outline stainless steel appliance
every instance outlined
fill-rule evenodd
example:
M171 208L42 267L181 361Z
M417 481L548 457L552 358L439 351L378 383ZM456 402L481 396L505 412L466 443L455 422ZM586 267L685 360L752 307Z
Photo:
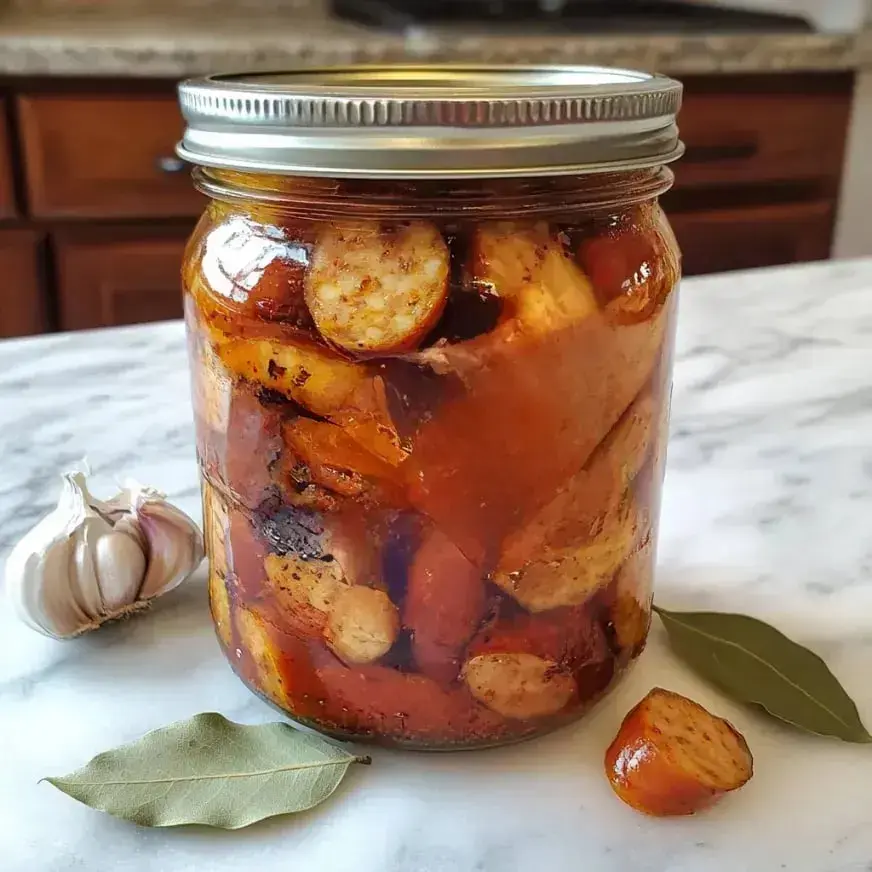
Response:
M335 14L363 23L398 30L429 25L434 26L465 23L479 27L485 25L505 29L522 28L526 32L684 31L809 30L810 26L804 18L796 15L732 9L719 5L681 2L677 0L332 0Z

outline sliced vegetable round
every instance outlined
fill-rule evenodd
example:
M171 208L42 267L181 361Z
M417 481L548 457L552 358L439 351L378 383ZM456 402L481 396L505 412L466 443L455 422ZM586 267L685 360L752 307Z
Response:
M399 632L399 616L396 608L384 592L364 586L353 586L342 591L332 604L325 630L325 637L333 651L347 663L370 663L376 661L390 650Z
M518 719L528 719L555 714L565 707L576 693L576 681L555 662L526 652L484 654L473 657L464 665L463 676L473 696L494 711L507 717Z
M427 222L415 221L391 227L374 222L332 225L321 233L315 248L306 282L305 298L319 332L332 343L353 353L370 354L413 350L436 324L448 299L449 251L439 231Z
M655 816L688 815L712 805L726 793L744 785L753 775L753 759L744 738L729 722L713 715L700 705L676 693L656 687L628 714L605 756L606 774L615 793L626 803L638 811Z

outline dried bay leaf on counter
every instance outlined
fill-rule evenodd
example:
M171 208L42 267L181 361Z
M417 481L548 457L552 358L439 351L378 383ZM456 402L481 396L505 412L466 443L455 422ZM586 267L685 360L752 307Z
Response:
M863 743L872 742L872 738L862 722L855 704L820 657L796 643L771 626L752 617L736 614L708 612L671 612L655 606L669 637L672 648L691 668L738 700L759 705L774 717L814 734L836 737L848 742Z
M45 779L68 795L89 806L140 825L158 827L198 824L228 829L241 828L268 817L307 810L327 799L336 790L351 764L370 762L318 737L300 732L284 722L251 726L237 724L216 713L204 713L146 734L141 739L94 757L86 766L66 776Z

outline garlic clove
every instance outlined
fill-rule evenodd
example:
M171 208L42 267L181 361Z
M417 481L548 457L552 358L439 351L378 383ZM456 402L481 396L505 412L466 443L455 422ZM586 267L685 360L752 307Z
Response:
M145 494L137 503L137 517L140 528L147 542L148 566L144 580L138 594L139 599L146 600L172 590L188 577L201 563L205 554L202 533L188 516L167 502Z
M43 619L43 598L44 594L42 580L46 576L40 571L43 561L41 555L30 552L20 546L27 546L27 535L10 554L7 559L6 580L6 592L19 618L34 630L51 635ZM33 583L24 583L30 578L34 579Z
M143 549L134 537L117 529L97 533L94 540L89 543L89 551L93 556L97 584L102 600L102 614L108 617L120 614L135 601L144 577L146 568L146 559Z
M133 539L137 544L143 553L146 554L148 549L148 544L142 531L139 523L135 515L128 513L122 517L115 525L113 530L117 533L124 533Z
M69 592L72 599L78 603L82 611L92 623L104 613L103 600L98 581L93 548L95 542L103 535L112 531L111 525L95 514L85 518L73 536L74 548L69 577L74 582L69 585Z
M39 593L39 601L31 613L39 631L54 638L65 638L76 634L83 625L90 623L92 619L82 610L80 603L70 597L67 580L70 569L75 559L75 537L68 537L47 551L38 575L42 582L37 588Z
M103 604L97 580L94 558L90 548L90 542L102 533L112 531L112 525L102 517L93 508L94 499L88 489L83 475L77 474L73 480L77 491L76 500L76 516L82 518L71 535L72 547L68 577L69 597L77 605L89 625L93 624L103 612Z
M80 473L64 475L62 491L55 509L39 521L15 546L6 561L6 591L19 617L32 628L49 636L57 636L47 611L58 610L60 623L67 628L84 616L76 603L68 602L68 597L63 596L63 582L68 576L68 565L71 555L70 538L84 517L85 507L82 489L84 480Z

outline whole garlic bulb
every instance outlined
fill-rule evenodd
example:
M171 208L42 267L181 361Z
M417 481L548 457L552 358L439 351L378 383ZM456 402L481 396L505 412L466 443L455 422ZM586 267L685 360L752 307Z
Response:
M197 526L188 516L165 501L161 492L131 484L106 503L95 498L88 491L84 474L76 472L63 475L64 487L57 506L20 540L9 556L6 565L6 589L23 621L35 630L58 639L71 638L97 628L108 620L119 618L146 607L151 600L175 588L198 567L204 556L203 538Z

